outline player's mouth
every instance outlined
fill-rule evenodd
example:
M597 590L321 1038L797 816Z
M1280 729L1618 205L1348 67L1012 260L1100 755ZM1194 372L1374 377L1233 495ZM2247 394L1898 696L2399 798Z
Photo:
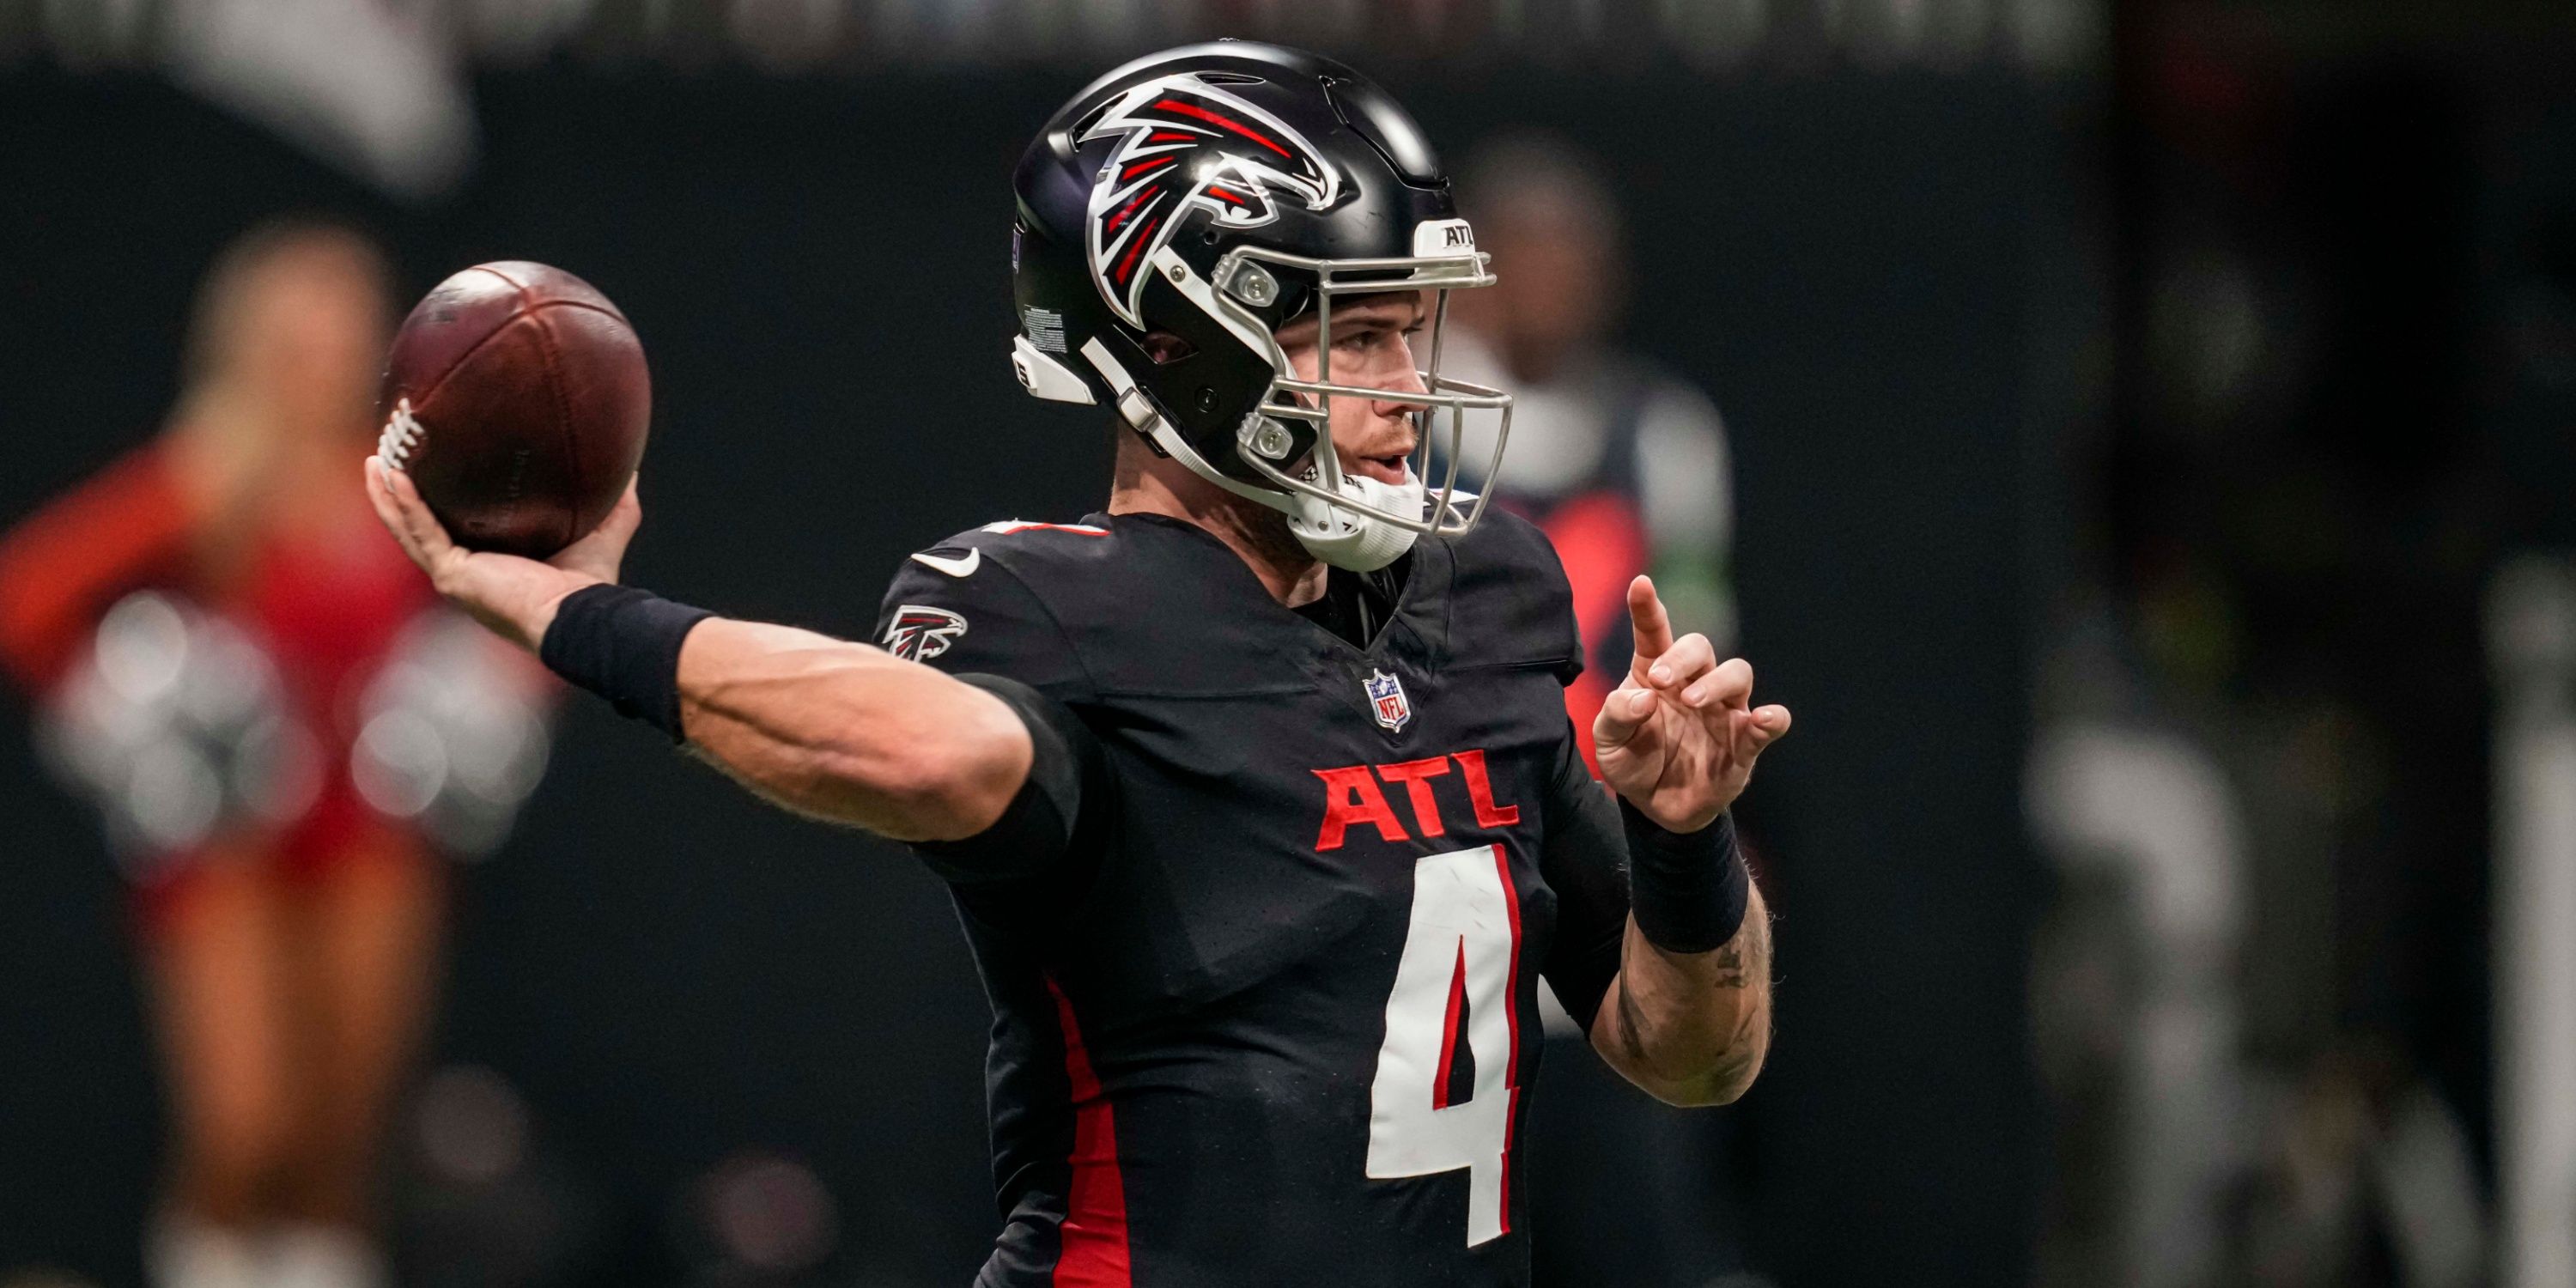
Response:
M1410 451L1368 456L1351 455L1344 458L1345 473L1365 476L1391 485L1402 486L1410 480L1408 465Z

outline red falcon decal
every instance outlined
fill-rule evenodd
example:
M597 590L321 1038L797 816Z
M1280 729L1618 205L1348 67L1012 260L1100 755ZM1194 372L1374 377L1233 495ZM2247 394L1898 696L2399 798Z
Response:
M907 604L900 606L880 642L891 654L907 660L925 662L946 652L958 637L967 632L968 624L960 614L930 606Z
M1140 304L1146 264L1167 241L1192 206L1211 213L1220 227L1239 229L1267 225L1277 217L1276 202L1284 196L1321 211L1340 198L1341 177L1310 143L1284 122L1241 97L1186 73L1136 85L1116 98L1077 142L1116 137L1124 140L1103 167L1089 205L1088 256L1095 283L1114 311L1129 324L1141 326Z

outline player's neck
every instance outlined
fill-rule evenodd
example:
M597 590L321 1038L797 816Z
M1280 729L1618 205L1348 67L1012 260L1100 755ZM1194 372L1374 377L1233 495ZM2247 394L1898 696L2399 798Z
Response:
M1182 520L1209 532L1244 560L1274 599L1291 608L1316 600L1325 592L1327 569L1290 536L1279 513L1213 486L1170 461L1156 461L1142 469L1122 471L1109 503L1109 514L1150 513Z

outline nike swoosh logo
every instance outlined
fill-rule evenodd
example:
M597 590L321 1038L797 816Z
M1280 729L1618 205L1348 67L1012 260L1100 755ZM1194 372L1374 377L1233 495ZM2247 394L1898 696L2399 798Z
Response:
M981 548L974 548L961 558L945 557L918 551L910 556L913 560L954 577L961 578L969 576L980 566Z

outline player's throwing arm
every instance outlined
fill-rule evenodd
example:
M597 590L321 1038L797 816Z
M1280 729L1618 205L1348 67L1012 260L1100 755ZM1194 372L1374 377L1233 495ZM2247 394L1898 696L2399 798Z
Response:
M979 689L875 648L785 626L717 618L616 586L620 562L642 516L632 484L605 524L546 561L465 548L452 541L408 478L370 457L366 485L379 515L438 590L507 638L537 652L555 669L678 738L685 727L689 745L751 789L790 809L908 841L954 839L979 833L1001 816L1028 775L1033 749L1028 729L1003 701Z
M469 268L437 286L403 323L387 366L385 436L366 466L367 490L380 518L441 593L575 682L681 739L751 788L788 808L914 842L974 835L998 819L1029 773L1032 737L1004 702L969 685L875 649L792 628L719 619L614 584L641 515L633 480L643 450L651 396L641 346L621 312L587 282L542 264L507 262Z

